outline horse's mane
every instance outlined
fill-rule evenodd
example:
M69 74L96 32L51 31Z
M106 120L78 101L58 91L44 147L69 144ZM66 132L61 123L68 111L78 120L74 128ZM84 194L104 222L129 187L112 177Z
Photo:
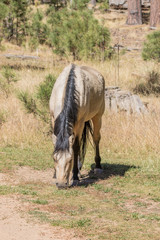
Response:
M72 134L73 127L77 119L79 102L79 95L76 89L75 84L75 77L76 79L75 70L75 66L76 65L72 64L70 72L68 78L66 86L65 96L64 99L64 103L63 108L61 112L55 120L54 129L54 134L56 135L57 139L56 138L55 152L67 150L69 150L69 136L73 135Z

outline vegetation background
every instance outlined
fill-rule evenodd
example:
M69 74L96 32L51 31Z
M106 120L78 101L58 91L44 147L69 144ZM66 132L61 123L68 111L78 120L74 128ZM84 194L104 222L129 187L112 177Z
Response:
M160 86L160 76L159 63L160 59L159 30L151 31L146 24L134 26L126 26L126 11L109 11L108 1L99 1L94 9L87 9L88 1L73 1L72 5L65 1L53 1L49 4L43 4L39 1L34 1L34 5L29 0L0 0L0 181L0 197L15 198L22 204L27 203L27 207L22 208L26 218L30 217L30 221L34 220L48 224L52 229L58 228L60 233L63 228L67 232L71 231L76 239L124 239L159 240L160 229L159 225L160 219L160 116L159 98ZM106 86L117 86L140 94L142 100L148 104L148 114L144 116L128 115L123 112L116 114L105 112L103 119L101 148L102 161L104 172L101 176L94 176L93 171L94 163L92 145L88 146L87 156L83 168L81 186L58 191L52 182L52 170L53 166L52 155L53 148L51 138L48 102L50 93L57 76L70 61L80 65L88 65L100 71L105 78ZM37 58L6 58L7 54L18 56L33 56ZM123 45L118 54L116 44Z

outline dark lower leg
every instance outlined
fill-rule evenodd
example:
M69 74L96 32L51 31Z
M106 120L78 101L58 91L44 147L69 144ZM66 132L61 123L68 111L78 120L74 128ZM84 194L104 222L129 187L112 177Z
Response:
M96 150L95 161L96 165L95 168L100 168L101 169L102 168L100 162L101 162L101 158L99 152L99 144L100 143L96 144Z
M101 159L99 149L99 144L101 137L100 133L101 123L101 117L99 116L95 116L92 120L94 128L93 135L93 139L95 146L95 164L96 164L95 168L101 169L102 168L101 165Z
M80 149L78 137L77 136L73 145L74 160L73 173L73 180L79 180L78 175L78 158Z

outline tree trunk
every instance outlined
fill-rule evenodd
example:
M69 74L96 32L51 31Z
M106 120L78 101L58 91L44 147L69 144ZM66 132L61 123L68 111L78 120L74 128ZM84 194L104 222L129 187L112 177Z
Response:
M157 27L155 26L160 25L160 0L151 0L151 4L150 15L150 27Z
M142 17L141 4L141 0L128 0L128 15L127 22L125 22L129 25L137 25L142 24Z

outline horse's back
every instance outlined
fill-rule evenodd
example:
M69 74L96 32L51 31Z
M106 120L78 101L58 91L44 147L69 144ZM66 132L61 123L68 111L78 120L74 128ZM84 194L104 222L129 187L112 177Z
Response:
M84 115L85 120L87 120L100 111L103 115L104 107L104 79L102 75L97 71L91 67L74 65L75 82L76 88L77 93L78 91L79 97L79 111L80 115ZM57 79L55 84L53 88L50 100L50 107L51 115L55 117L55 118L59 115L63 108L64 100L66 92L66 87L69 76L71 70L73 65L71 64L64 68L64 69L61 73Z
M81 95L82 103L83 101L82 107L82 109L84 105L84 109L83 110L86 115L86 120L90 119L93 116L97 114L102 115L104 111L105 99L104 101L105 84L103 76L96 70L90 67L84 66L80 67L80 68L82 72L81 76L82 78L82 82L84 86L83 91Z

